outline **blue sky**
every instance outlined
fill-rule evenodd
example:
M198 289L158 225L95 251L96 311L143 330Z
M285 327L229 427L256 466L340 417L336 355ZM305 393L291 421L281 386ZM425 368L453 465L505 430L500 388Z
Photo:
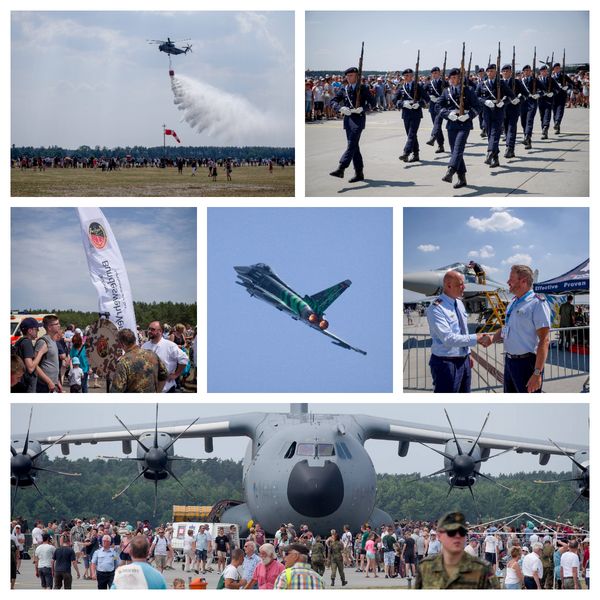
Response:
M589 212L587 208L405 208L404 213L404 272L410 272L434 269L456 262L467 262L472 259L483 265L491 278L503 282L507 281L511 264L527 264L539 271L539 282L559 275L573 268L589 257ZM415 293L404 291L405 301L418 297Z
M247 99L252 105L270 114L272 145L292 146L294 142L293 107L294 21L292 12L247 13L237 12L110 12L58 12L14 12L11 19L12 61L12 142L17 145L59 145L70 148L81 146L162 145L162 123L176 130L185 145L218 145L219 140L205 134L197 134L185 123L180 124L181 114L174 104L168 73L168 57L146 39L191 39L192 53L173 57L174 72Z
M81 238L79 219L75 208L11 208L11 309L46 308L97 311L97 293L91 282ZM111 226L120 248L127 269L134 301L151 301L196 302L196 208L102 208L103 212Z
M444 51L448 51L448 66L459 66L462 42L466 42L467 62L469 53L473 51L473 65L486 63L490 54L496 59L498 40L502 43L504 60L508 62L512 59L512 45L516 46L516 65L532 62L534 44L539 58L543 59L555 52L555 59L566 48L566 63L589 61L589 17L587 12L565 12L551 11L537 12L495 11L375 12L348 11L344 12L306 12L306 47L305 66L309 69L342 70L357 63L360 51L360 41L365 41L364 70L401 70L408 66L414 69L418 47L421 51L422 69L430 69L435 65L442 67Z
M392 388L392 209L311 208L301 209L236 208L226 209L208 208L208 390L234 392L390 392ZM337 347L325 336L292 319L265 303L250 297L242 287L235 284L236 274L232 267L257 263L268 263L278 275L300 294L313 294L346 279L353 283L326 311L331 331L352 345L368 351L367 356Z
M478 432L487 414L491 413L485 432L489 434L506 435L541 440L546 444L548 436L562 444L589 445L588 404L552 404L552 410L546 410L539 404L505 404L454 404L446 407L455 428ZM129 426L153 424L155 411L154 404L120 404L94 403L86 404L86 411L73 411L73 404L35 404L31 430L32 434L41 433L64 433L67 429L72 433L91 428L117 430L122 429L114 417L115 413ZM444 404L429 404L425 416L422 404L411 403L379 404L352 403L351 399L341 404L313 403L308 405L310 413L331 414L364 414L431 426L448 427L444 412ZM442 467L442 458L432 451L418 444L411 444L407 458L398 457L395 442L370 440L366 446L377 472L400 473L430 473ZM225 417L229 415L251 412L289 412L289 404L251 404L227 403L177 404L161 405L159 409L159 423L177 421L188 424L196 418ZM484 473L497 475L501 473L544 470L570 470L571 462L565 457L553 456L546 467L539 465L537 457L527 454L520 455L511 452L498 457L485 464ZM194 458L218 457L242 460L249 438L216 438L214 440L214 454L205 454L203 440L179 440L174 448L177 455ZM96 445L71 446L71 460L83 457L94 458L100 455L122 456L121 443ZM13 436L26 433L30 405L11 404L11 429ZM49 451L49 457L60 456L60 450L58 446ZM517 411L520 418L514 419Z

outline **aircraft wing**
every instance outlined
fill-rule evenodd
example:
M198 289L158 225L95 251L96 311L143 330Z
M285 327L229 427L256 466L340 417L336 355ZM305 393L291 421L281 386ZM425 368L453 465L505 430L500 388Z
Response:
M334 334L326 330L318 330L322 333L327 336L334 340L332 343L341 347L347 349L353 350L364 355L368 353L358 348L352 346Z
M184 422L159 423L158 431L169 434L174 438L181 434L181 439L247 436L252 438L257 426L266 417L265 413L246 413L237 415L200 419L185 431L193 420L193 417ZM62 438L62 433L35 434L31 436L43 444L51 444L58 441L62 445L73 444L77 445L86 444L95 444L103 442L134 441L144 433L154 430L156 424L132 425L127 423L130 433L115 420L115 428L106 428L102 430L82 430L78 432L70 432Z
M258 286L246 283L236 281L236 283L245 287L249 294L252 296L267 302L279 310L283 311L296 316L296 314L280 298Z
M465 282L464 294L483 294L486 292L492 292L501 290L505 290L507 288L502 288L498 286L473 283L469 282Z
M355 418L358 424L363 427L365 434L365 439L375 439L405 442L413 442L429 444L444 444L453 438L451 428L436 427L429 425L383 419L366 415L357 415ZM525 453L538 454L543 456L564 454L548 440L540 440L492 434L484 431L479 440L478 445L484 449L508 450L513 449L518 453ZM567 454L572 455L580 450L587 449L587 446L558 442L557 443ZM478 437L478 431L468 431L455 429L457 437L464 437L474 440Z

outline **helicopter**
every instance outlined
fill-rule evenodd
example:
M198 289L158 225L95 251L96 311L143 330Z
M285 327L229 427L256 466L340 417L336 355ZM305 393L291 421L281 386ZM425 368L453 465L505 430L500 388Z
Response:
M173 41L168 37L166 41L162 40L146 40L150 44L158 44L159 51L164 52L169 55L187 54L188 52L192 52L192 44L187 44L181 48L176 46L177 43L186 42L190 39L181 40L177 41L178 40Z

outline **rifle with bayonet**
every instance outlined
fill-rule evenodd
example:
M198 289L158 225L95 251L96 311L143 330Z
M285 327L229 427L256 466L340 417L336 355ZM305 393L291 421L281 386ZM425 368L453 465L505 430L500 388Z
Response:
M463 42L460 72L461 87L460 89L459 112L459 116L462 116L464 113L464 103L465 81L465 72L464 68L465 56L465 42Z
M364 53L364 40L361 46L361 50L358 67L355 101L354 102L355 108L359 108L361 105L361 100L360 98L362 82L363 61Z
M513 45L512 66L512 89L513 95L516 95L516 70L515 72L516 63L515 46Z
M413 95L413 102L417 102L418 100L418 90L419 74L420 54L420 50L418 50L418 52L415 71L414 86Z
M446 73L447 55L447 51L445 51L444 58L442 74L442 90L445 85Z
M536 74L536 47L534 47L533 66L532 64L533 72L532 95L536 94L537 81Z
M563 49L563 55L561 68L562 72L562 84L563 88L564 88L566 80L565 79L566 75L565 64L566 57L565 59L565 49Z
M500 41L498 44L498 49L496 65L496 102L498 105L501 101L501 83L500 79L501 59L501 54Z
M466 78L467 84L469 84L470 73L471 69L472 59L472 51L470 54L467 72L467 80Z

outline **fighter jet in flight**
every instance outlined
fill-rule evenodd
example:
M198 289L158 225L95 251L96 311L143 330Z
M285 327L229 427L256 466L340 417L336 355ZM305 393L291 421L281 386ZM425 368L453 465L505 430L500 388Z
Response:
M268 533L274 533L282 522L306 523L314 533L324 533L347 523L354 532L366 521L375 529L394 520L389 514L375 506L377 486L376 471L364 444L371 439L397 442L397 456L405 458L412 443L424 444L443 458L443 468L424 477L444 474L450 490L468 489L470 494L480 478L490 479L484 472L486 462L505 452L538 454L540 465L546 465L552 455L565 455L578 463L578 491L586 499L589 495L589 457L585 446L488 433L484 433L487 417L478 432L455 429L446 412L449 427L439 427L362 414L327 414L309 413L307 404L292 404L289 413L255 412L159 424L157 407L156 421L149 425L127 426L117 417L120 427L110 431L93 429L56 435L52 433L24 433L11 440L11 485L23 488L35 481L42 444L60 444L63 455L69 455L71 445L121 441L123 454L130 455L136 442L136 457L126 459L137 465L137 475L115 498L124 493L138 478L154 482L155 500L159 483L171 476L180 483L173 471L176 460L186 460L174 455L174 445L180 439L204 438L205 452L213 452L213 438L241 436L249 439L243 465L243 502L229 505L221 516L221 522L240 524L240 535L246 535L249 521L259 522ZM198 481L193 491L196 502L203 497L202 481Z
M236 283L244 287L250 295L266 302L279 310L287 313L292 319L300 321L334 340L332 343L346 349L351 349L366 356L365 351L351 345L327 330L330 323L324 318L325 310L352 284L350 280L343 281L331 287L310 296L306 295L303 297L295 291L287 284L267 265L263 263L258 263L250 266L238 266L234 267L239 279Z

